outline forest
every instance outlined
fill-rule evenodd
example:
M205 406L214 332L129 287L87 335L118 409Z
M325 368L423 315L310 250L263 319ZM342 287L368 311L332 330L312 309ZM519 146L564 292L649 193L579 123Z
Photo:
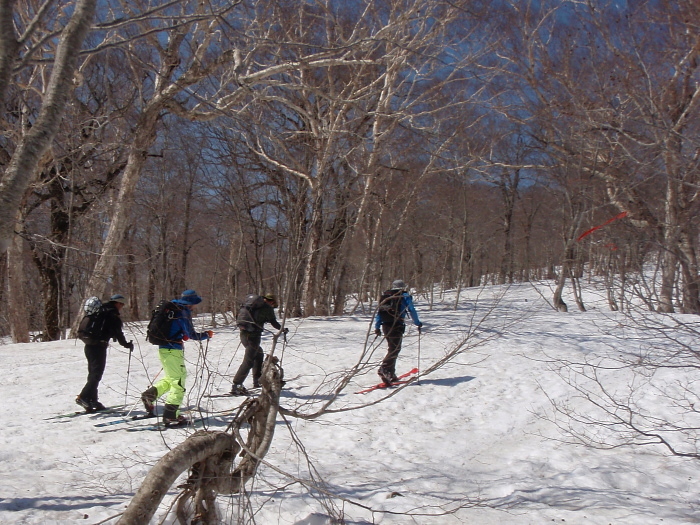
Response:
M577 291L586 275L602 276L608 284L609 308L624 311L632 293L652 311L700 314L698 261L700 46L700 6L696 1L552 0L239 0L183 1L104 0L0 0L0 248L0 334L16 342L69 338L86 298L121 293L130 300L122 315L127 322L148 319L155 303L191 287L204 297L203 311L228 319L248 293L277 293L284 317L332 316L370 307L393 279L403 279L419 294L463 288L544 279L554 282L552 304L561 310L587 308L579 293L574 306L560 299L564 286Z

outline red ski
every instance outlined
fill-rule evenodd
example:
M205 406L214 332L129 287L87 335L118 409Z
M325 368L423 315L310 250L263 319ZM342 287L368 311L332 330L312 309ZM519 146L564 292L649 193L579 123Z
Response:
M398 381L393 382L387 385L386 383L382 382L376 385L370 387L366 389L356 392L358 394L362 394L367 393L379 389L388 388L406 383L410 380L404 379L410 376L419 372L418 368L414 368L408 372L398 376Z

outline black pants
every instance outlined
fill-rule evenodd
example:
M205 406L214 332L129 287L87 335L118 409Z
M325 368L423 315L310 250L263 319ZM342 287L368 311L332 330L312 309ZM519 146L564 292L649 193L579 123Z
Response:
M260 346L262 332L251 332L244 330L240 330L240 334L241 342L245 349L245 354L242 362L233 380L234 383L242 385L247 377L252 367L253 375L254 382L258 382L262 374L262 368L264 360L264 353Z
M88 365L88 371L87 382L79 395L84 401L91 402L98 402L98 387L103 375L105 369L108 344L107 342L101 342L96 344L86 344L84 350Z
M396 323L392 325L386 324L381 325L388 347L388 351L381 365L381 368L390 373L395 375L395 368L397 359L401 350L402 340L405 330L405 323Z

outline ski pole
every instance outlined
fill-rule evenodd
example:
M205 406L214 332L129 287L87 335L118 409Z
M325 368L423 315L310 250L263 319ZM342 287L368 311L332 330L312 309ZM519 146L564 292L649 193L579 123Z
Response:
M280 362L283 359L285 350L287 345L287 335L288 329L284 328L282 332L283 334L283 341L282 350L280 358Z
M125 417L127 417L131 414L138 404L142 402L142 398L141 400L140 396L125 415ZM161 368L158 373L154 376L153 380L149 381L151 387L152 386L153 386L155 381L163 371L163 368Z
M419 371L419 375L421 370L420 366L421 348L421 335L422 331L420 325L418 328L418 360L417 367ZM418 378L416 382L418 383L416 384L420 384L420 379Z
M129 354L127 370L126 380L125 395L125 399L124 404L126 407L127 403L128 391L129 385L130 371L131 359L133 352L133 340L129 342L130 347L129 348Z
M209 340L207 337L206 343L206 347L203 345L201 340L198 341L199 345L199 357L202 361L202 366L200 367L199 376L200 383L203 382L203 378L204 372L207 367L206 361L206 357L208 349Z

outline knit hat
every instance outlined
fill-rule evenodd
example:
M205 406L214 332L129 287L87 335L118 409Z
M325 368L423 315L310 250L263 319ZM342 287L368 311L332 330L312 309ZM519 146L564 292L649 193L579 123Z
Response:
M183 303L190 305L194 305L199 304L203 299L197 294L195 290L189 289L182 292L180 300Z
M392 284L392 289L406 289L407 287L406 283L402 280L394 280Z
M110 302L120 303L122 304L126 304L126 299L123 295L119 294L115 294L110 297Z

